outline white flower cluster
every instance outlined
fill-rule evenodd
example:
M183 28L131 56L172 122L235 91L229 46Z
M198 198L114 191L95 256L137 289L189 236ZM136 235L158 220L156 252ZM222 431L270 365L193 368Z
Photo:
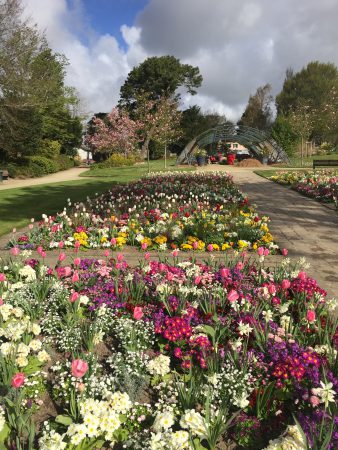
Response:
M23 309L6 303L0 306L0 315L2 319L2 323L0 327L0 354L5 358L10 357L15 357L18 368L26 367L29 363L29 356L36 356L40 363L46 362L50 359L49 355L42 347L42 342L32 337L40 334L41 330L39 325L31 322L29 317L25 315ZM32 334L31 339L27 344L19 341L27 334ZM1 342L3 339L6 342Z
M150 374L153 375L158 375L163 376L169 373L170 371L170 357L166 356L167 355L160 354L160 355L151 360L147 365L147 369Z
M238 369L230 363L226 363L222 368L220 372L212 376L211 380L209 376L208 382L212 385L212 399L214 404L221 405L225 402L227 402L231 405L241 408L245 408L249 403L248 398L253 389L253 386L251 382L251 373L242 371Z
M306 443L302 434L297 426L293 425L294 426L289 426L284 434L278 438L270 441L268 446L263 450L306 450L308 447Z
M137 351L146 350L154 345L155 341L154 324L150 322L138 321L122 316L123 317L115 317L112 322L111 326L116 336L120 342L124 349L129 350Z
M151 437L148 444L148 448L151 450L184 450L192 448L189 443L189 433L184 430L179 430L174 432L170 431L163 432L151 433Z
M116 392L109 396L109 399L102 401L92 399L88 399L80 403L80 411L82 423L72 423L68 428L67 432L63 435L58 434L53 431L46 430L39 441L40 449L44 450L57 449L65 449L67 446L63 439L69 440L72 445L78 445L86 439L96 438L102 438L106 441L113 443L115 442L114 433L121 425L120 414L125 414L132 408L132 403L126 393ZM49 446L51 442L53 447Z
M19 275L24 278L26 282L36 281L36 273L34 269L29 265L26 265L19 270Z

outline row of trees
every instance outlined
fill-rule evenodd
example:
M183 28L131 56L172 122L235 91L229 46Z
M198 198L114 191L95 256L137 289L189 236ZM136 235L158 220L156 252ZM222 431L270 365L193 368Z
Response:
M0 0L0 160L7 161L17 161L27 156L34 155L40 155L51 157L57 152L71 154L74 148L79 146L82 141L82 128L81 119L77 113L79 99L74 89L65 86L65 73L67 61L63 55L52 52L44 35L28 20L23 20L23 14L21 0Z
M271 88L269 84L258 88L255 94L250 97L246 108L239 123L245 125L258 128L262 130L270 130L272 135L277 142L291 155L299 142L311 140L318 144L325 142L331 143L332 147L338 146L338 95L338 69L333 63L311 62L296 74L291 68L287 69L282 91L274 99L271 93ZM277 112L274 119L274 108Z

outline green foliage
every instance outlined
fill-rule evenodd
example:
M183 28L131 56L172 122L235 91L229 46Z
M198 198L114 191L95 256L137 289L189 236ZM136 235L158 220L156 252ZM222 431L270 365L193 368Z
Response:
M271 131L271 135L273 139L277 142L277 144L281 146L289 156L293 156L295 152L296 147L299 142L299 136L293 131L292 126L289 119L283 115L279 115L273 125Z
M51 140L47 139L43 139L45 140L42 140L38 150L37 153L39 156L43 156L50 159L54 159L58 157L60 155L61 145L58 141Z
M120 100L119 105L132 111L135 107L136 100L137 96L143 93L147 93L149 99L156 100L165 94L169 97L174 96L178 88L185 87L190 94L196 94L196 88L200 87L202 80L198 67L194 67L188 64L182 64L178 59L173 56L162 56L160 57L152 57L148 58L142 63L132 69L127 78L120 91Z
M338 105L338 101L336 93L338 92L338 69L333 63L322 63L315 61L310 63L300 71L296 73L289 71L285 80L282 91L276 98L276 103L278 114L289 115L301 105L307 106L314 117L313 124L311 130L311 138L319 142L325 140L329 140L333 142L338 142L338 120L335 113Z
M273 98L271 94L271 89L272 89L270 84L265 84L267 85L259 87L254 95L249 97L248 104L239 122L239 125L243 125L263 130L270 128L272 116L271 105Z
M159 143L153 140L152 139L149 143L149 154L150 160L157 160L161 158L163 158L164 152L164 146Z
M0 3L0 39L1 43L0 62L0 150L5 160L14 161L26 156L37 154L43 139L59 141L61 145L61 151L65 153L71 148L79 146L82 136L82 128L80 120L75 113L75 109L78 103L77 97L73 90L64 86L65 70L68 60L62 55L53 53L49 47L44 35L39 32L36 26L22 19L23 13L20 0L5 0Z
M28 158L29 163L28 165L33 168L37 168L37 170L41 169L41 175L53 173L58 171L58 164L54 161L45 157L41 156L32 156Z
M105 161L91 166L91 170L98 168L120 167L123 166L130 166L134 165L137 161L140 161L140 158L136 155L128 155L126 158L124 155L116 153L117 154L113 154Z

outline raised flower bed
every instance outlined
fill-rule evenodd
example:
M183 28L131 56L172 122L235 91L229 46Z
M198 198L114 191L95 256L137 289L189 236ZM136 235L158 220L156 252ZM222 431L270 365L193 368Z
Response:
M25 248L36 248L41 246L45 249L79 247L87 249L104 248L120 248L127 244L140 248L162 250L178 248L182 250L207 250L211 251L233 249L254 249L264 245L272 250L276 247L268 227L269 218L260 216L249 204L248 198L236 187L230 175L223 172L205 173L186 173L155 174L131 184L115 186L106 194L90 199L85 203L72 205L70 201L64 211L52 217L45 216L36 228L31 225L31 231L13 239L10 245Z
M286 172L281 172L268 178L271 180L280 183L280 184L291 185L293 189L302 194L320 201L335 204L336 208L338 208L338 177L335 172L329 171L303 172L293 171Z
M0 383L1 387L0 414L0 447L22 449L95 449L99 448L158 449L222 449L227 445L235 449L276 449L337 448L337 328L338 300L328 300L325 293L301 266L293 266L286 258L279 267L269 270L241 255L229 264L223 265L209 260L206 264L150 262L146 258L137 268L129 268L123 257L88 260L72 259L61 252L57 268L46 267L43 261L32 260L26 250L13 257L13 262L0 262ZM264 248L258 252L263 259Z

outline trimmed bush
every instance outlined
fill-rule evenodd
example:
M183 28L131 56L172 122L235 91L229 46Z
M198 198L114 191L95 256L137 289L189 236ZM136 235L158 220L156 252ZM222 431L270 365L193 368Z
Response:
M134 165L137 161L141 161L139 155L130 155L127 157L121 154L113 154L105 161L91 166L91 169L95 167L96 168L106 168L113 167L130 166Z
M42 140L40 145L37 151L37 156L42 156L49 159L56 159L58 158L60 154L61 146L60 142L55 140L43 139L45 140Z

